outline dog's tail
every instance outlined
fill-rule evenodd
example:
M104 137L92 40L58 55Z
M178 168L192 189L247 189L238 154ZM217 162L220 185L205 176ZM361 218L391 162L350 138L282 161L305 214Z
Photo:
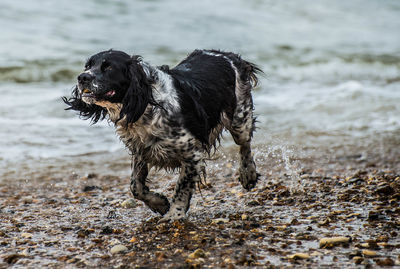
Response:
M265 73L261 70L261 68L255 64L245 60L240 57L240 55L236 55L236 61L234 61L234 63L239 72L240 80L245 83L249 83L251 85L251 89L257 86L259 82L258 76L256 75Z
M264 73L260 67L255 64L245 60L238 54L231 52L227 52L219 50L206 50L209 52L225 57L234 67L237 71L241 82L246 84L248 83L249 84L251 88L253 88L257 86L259 81L257 75L261 74L265 74Z
M250 87L253 88L257 86L259 82L258 77L257 75L261 74L265 74L264 73L260 67L255 64L245 60L241 58L242 57L238 54L232 53L225 53L225 57L229 58L232 62L236 68L239 74L241 82L248 83L252 86Z
M263 74L263 72L260 67L259 68L256 64L243 60L242 61L243 70L241 73L244 79L242 80L245 81L249 81L253 88L257 86L259 82L257 75L259 74Z

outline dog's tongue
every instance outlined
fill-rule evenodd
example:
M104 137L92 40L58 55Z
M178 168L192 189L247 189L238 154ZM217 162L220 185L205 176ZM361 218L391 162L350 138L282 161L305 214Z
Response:
M116 90L110 90L112 91L108 91L105 95L109 97L110 97L114 96L116 92L114 91Z

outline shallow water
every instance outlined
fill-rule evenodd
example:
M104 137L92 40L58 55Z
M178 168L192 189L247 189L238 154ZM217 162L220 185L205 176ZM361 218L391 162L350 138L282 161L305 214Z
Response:
M273 153L286 164L287 170L295 176L302 165L292 166L290 157L325 153L346 155L357 153L362 155L377 154L381 159L399 157L397 153L387 156L387 152L400 146L400 141L400 4L396 1L379 2L375 1L321 1L317 3L306 1L199 1L195 2L173 1L56 1L27 2L4 0L0 3L0 23L2 30L0 46L0 93L2 101L0 107L0 178L19 176L28 177L30 173L43 169L63 169L71 173L89 170L116 172L129 169L129 158L109 125L105 122L92 126L88 122L79 120L73 112L63 110L65 106L61 101L61 96L68 95L87 57L101 50L114 48L141 55L149 62L155 65L168 64L173 65L195 48L217 48L241 53L243 57L258 64L266 74L260 77L261 85L254 92L254 96L259 128L255 136L255 154L264 157ZM229 152L233 143L226 134L226 147Z

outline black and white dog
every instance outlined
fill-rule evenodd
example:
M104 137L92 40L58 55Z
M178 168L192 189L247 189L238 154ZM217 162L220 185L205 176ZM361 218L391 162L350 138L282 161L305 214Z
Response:
M256 185L259 176L252 156L250 143L255 126L255 121L251 91L258 81L256 74L262 71L253 64L244 60L237 54L213 50L196 50L175 67L171 69L167 66L154 67L143 61L140 56L132 56L120 51L111 50L101 52L89 58L82 73L77 78L78 82L70 98L63 98L69 109L77 110L82 117L96 122L106 117L115 124L117 133L133 155L133 168L130 188L134 196L145 203L150 209L164 215L163 221L184 218L190 205L190 200L204 168L204 160L219 140L223 127L230 131L234 140L240 147L240 157L239 180L247 191ZM164 195L150 191L146 184L147 173L152 166L168 169L180 169L180 174L171 204Z

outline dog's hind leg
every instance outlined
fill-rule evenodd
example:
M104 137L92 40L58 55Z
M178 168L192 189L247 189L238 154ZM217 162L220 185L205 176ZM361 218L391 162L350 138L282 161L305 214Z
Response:
M251 153L251 141L253 132L255 128L255 119L253 116L253 103L251 93L251 83L239 83L240 86L236 88L237 105L235 109L231 123L227 128L230 132L236 144L240 146L240 156L239 181L246 190L252 189L256 184L259 176L256 171L256 166Z
M175 191L169 212L165 215L161 221L165 221L174 220L185 218L187 212L190 206L190 201L193 194L195 190L195 185L200 179L200 174L201 166L199 165L199 161L192 160L183 163L181 168L181 172L178 180L176 184Z
M170 205L168 199L164 196L158 193L153 192L149 190L149 188L145 185L148 172L148 167L146 163L136 158L133 162L133 168L130 187L132 193L134 197L144 202L152 211L160 213L162 216L168 212Z

